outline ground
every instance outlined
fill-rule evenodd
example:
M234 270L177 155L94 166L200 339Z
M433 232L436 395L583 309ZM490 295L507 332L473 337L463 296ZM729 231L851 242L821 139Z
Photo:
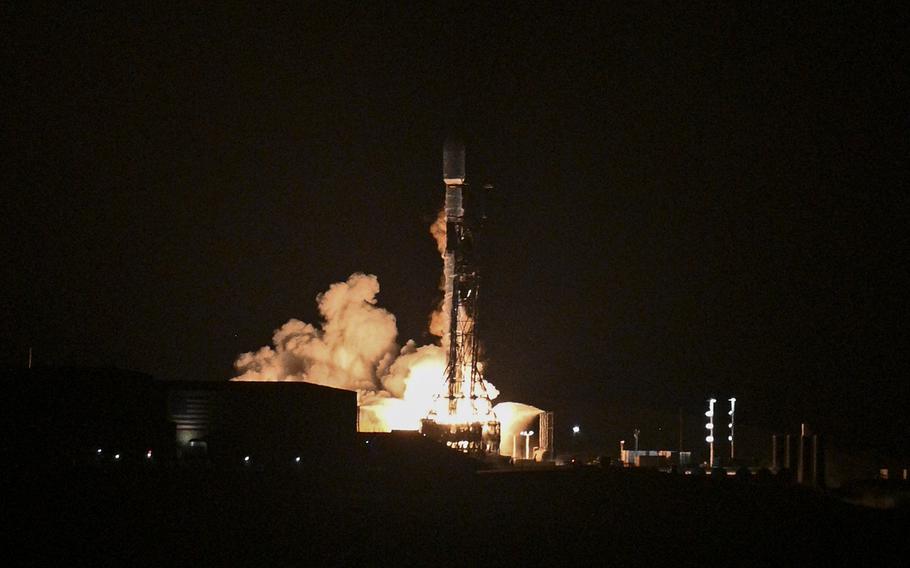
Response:
M686 565L706 563L776 565L804 563L875 564L907 551L905 533L910 515L906 508L887 511L858 508L828 496L797 487L730 479L716 480L592 467L556 470L458 475L451 479L400 468L365 471L350 467L330 470L234 471L195 469L73 469L24 478L14 492L12 545L25 564L55 564L77 561L97 564L296 565L439 565L446 566L566 564L609 565L617 562Z

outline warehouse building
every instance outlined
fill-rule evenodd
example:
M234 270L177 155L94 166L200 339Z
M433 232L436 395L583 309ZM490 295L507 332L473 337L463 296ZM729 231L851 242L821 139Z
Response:
M262 467L289 463L301 466L348 455L355 444L357 409L355 392L300 382L231 382L223 381L163 382L141 373L112 368L73 368L15 369L4 373L3 456L9 462L47 467L93 464L158 464L200 461L212 464Z

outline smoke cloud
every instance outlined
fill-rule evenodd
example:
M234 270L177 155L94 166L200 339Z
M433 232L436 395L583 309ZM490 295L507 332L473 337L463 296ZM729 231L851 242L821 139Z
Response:
M444 351L436 345L418 346L410 340L401 349L396 342L398 333L395 316L376 304L380 287L376 275L354 273L344 282L335 283L325 292L317 296L318 308L323 320L318 326L292 318L273 334L273 345L240 355L235 363L239 381L304 381L358 392L361 431L416 428L443 381L445 361Z
M336 283L317 297L318 309L324 320L320 328L293 318L274 332L273 347L263 347L259 351L242 354L234 364L240 374L235 380L254 381L303 381L352 390L375 390L378 385L377 379L391 364L399 348L396 344L397 330L395 316L375 304L380 285L376 276L356 273L343 282Z
M239 355L234 364L238 381L304 381L358 392L358 430L363 431L416 430L431 407L435 396L445 390L445 347L438 345L418 345L410 339L399 347L396 317L376 304L380 286L376 275L354 273L346 281L333 284L316 298L322 321L315 325L292 318L273 333L272 345ZM444 298L438 309L431 315L430 330L436 336L443 337L447 321L446 302ZM445 215L443 210L430 228L442 256L445 251ZM493 385L485 381L488 395L494 400L499 394Z

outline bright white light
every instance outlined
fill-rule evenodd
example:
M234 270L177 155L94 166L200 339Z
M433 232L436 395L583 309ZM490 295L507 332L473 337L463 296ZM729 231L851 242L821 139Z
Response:
M153 458L152 457L152 450L148 450L146 454L146 458L149 459Z
M713 423L709 423L705 425L706 429L713 429L714 427Z
M732 422L728 424L728 428L733 428L733 424Z
M714 441L714 437L712 436L707 436L705 439L705 441L709 443L713 443Z
M705 414L706 417L713 417L714 414L713 411L709 410L710 411L706 411Z
M118 453L114 455L114 459L117 460L121 459L120 458L120 454Z
M295 463L300 463L301 459L298 455L295 459Z
M732 441L731 442L733 441L733 436L731 435L729 436L728 437L728 441Z
M250 456L248 456L248 455L243 458L244 463L245 462L249 462L250 460Z
M100 448L99 447L96 451L97 454L101 454L102 453L102 449Z
M717 402L717 400L713 398L709 399L709 402L712 403L712 404Z
M573 433L577 434L578 433L580 432L580 426L576 425L572 428Z

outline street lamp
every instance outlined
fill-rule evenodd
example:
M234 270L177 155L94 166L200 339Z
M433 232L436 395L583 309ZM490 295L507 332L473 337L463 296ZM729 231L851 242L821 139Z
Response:
M520 435L525 437L526 441L525 459L530 459L530 437L534 435L534 431L521 431Z
M572 430L573 434L577 434L580 433L580 426L576 425L572 427Z
M728 425L730 434L729 432L728 440L730 443L730 458L732 463L734 456L734 418L735 406L736 398L729 398L730 405L730 409L728 413L730 417L730 421Z

